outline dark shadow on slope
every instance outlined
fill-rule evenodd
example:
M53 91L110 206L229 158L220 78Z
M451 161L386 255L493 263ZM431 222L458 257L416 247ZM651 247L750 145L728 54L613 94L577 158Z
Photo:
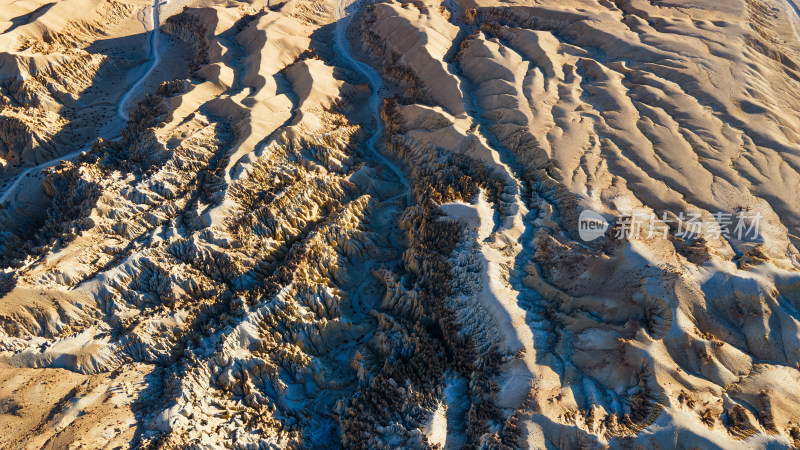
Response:
M10 27L0 33L0 34L4 34L12 31L20 26L29 24L30 23L49 10L56 2L52 2L43 5L32 11L26 14L15 17L10 20L12 24Z

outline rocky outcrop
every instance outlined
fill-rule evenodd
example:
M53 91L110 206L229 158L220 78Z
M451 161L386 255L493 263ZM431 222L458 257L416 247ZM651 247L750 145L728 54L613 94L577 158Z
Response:
M181 40L190 45L194 53L189 68L189 73L194 75L200 67L209 62L209 42L208 31L205 24L192 14L186 7L182 13L169 17L163 27L165 32Z
M162 4L165 55L155 73L168 83L146 83L124 126L107 121L117 90L101 80L128 72L137 54L103 35L134 36L123 20L139 8L104 1L66 21L50 15L80 0L66 0L30 15L10 38L27 46L0 56L26 77L8 76L0 85L0 155L7 163L6 183L19 189L0 210L0 377L16 393L29 391L23 380L45 379L58 397L20 408L19 394L0 399L0 412L12 409L26 431L0 436L0 446L41 447L53 442L79 445L124 423L126 443L144 448L240 447L245 448L485 448L650 446L666 442L681 446L791 445L797 441L800 282L795 264L797 163L793 47L779 38L790 24L777 21L759 2L691 3L547 1L532 5L380 1L366 8L347 31L334 3L299 1L276 5L210 2L176 11ZM723 225L737 214L760 214L763 227L754 239L685 233L694 216ZM579 223L586 208L609 223L605 233L588 240ZM35 166L69 152L72 158L41 170ZM115 52L93 53L98 39ZM342 37L350 39L347 49L332 44Z

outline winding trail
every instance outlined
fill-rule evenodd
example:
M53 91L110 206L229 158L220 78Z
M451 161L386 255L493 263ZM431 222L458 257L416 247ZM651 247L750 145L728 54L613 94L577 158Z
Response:
M19 173L14 181L0 197L0 204L6 202L11 195L15 192L21 181L33 171L40 171L44 169L55 165L64 160L70 160L75 158L84 151L88 150L89 146L85 148L81 149L36 166L28 168Z
M371 87L372 91L369 101L369 106L376 124L370 137L367 142L367 146L374 155L397 176L406 189L407 203L411 204L412 189L404 173L393 163L377 150L376 145L383 132L383 125L380 115L380 105L381 99L379 92L382 85L382 79L375 69L363 62L356 60L351 53L349 43L346 38L346 29L353 17L346 12L347 7L358 9L360 0L356 0L347 6L346 0L338 0L334 15L336 20L334 50L347 61L352 68L366 77Z
M161 61L161 56L158 51L160 20L159 10L161 5L168 2L159 3L159 0L154 0L152 8L153 29L150 38L150 66L146 72L128 89L117 104L117 116L125 122L129 120L128 114L130 102L140 93L149 77ZM36 166L27 168L20 172L14 180L0 196L0 204L7 202L15 193L21 182L30 174L55 165L62 161L74 159L83 152L89 150L92 146L88 146L65 155L63 155ZM113 135L118 134L118 129Z
M134 98L139 94L152 73L159 64L161 60L161 55L158 49L160 32L160 5L159 0L155 0L152 9L152 15L153 29L150 35L149 63L150 65L147 71L129 89L118 103L117 116L123 120L129 120L129 105Z

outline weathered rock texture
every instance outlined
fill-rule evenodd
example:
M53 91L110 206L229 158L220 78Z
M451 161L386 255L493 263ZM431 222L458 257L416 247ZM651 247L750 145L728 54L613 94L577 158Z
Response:
M800 41L794 9L776 0L682 1L383 1L351 8L352 22L345 30L333 0L245 1L171 0L160 7L161 58L122 121L117 110L129 82L146 69L153 6L147 2L68 0L54 4L12 3L0 20L0 165L3 196L0 218L0 448L130 447L151 448L538 448L800 446L800 120ZM613 224L605 236L587 243L579 237L579 216L590 208ZM760 217L758 236L740 238L722 218L744 213ZM688 237L686 213L695 213L732 231ZM671 226L615 236L633 216L668 218ZM374 93L369 70L381 77L383 87ZM342 31L349 49L333 45ZM368 66L353 65L346 53Z

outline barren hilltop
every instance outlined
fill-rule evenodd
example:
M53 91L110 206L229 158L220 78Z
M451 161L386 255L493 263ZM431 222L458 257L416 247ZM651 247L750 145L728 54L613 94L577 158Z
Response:
M794 0L54 0L0 0L0 448L207 448L488 449L661 448L800 448L800 10Z

